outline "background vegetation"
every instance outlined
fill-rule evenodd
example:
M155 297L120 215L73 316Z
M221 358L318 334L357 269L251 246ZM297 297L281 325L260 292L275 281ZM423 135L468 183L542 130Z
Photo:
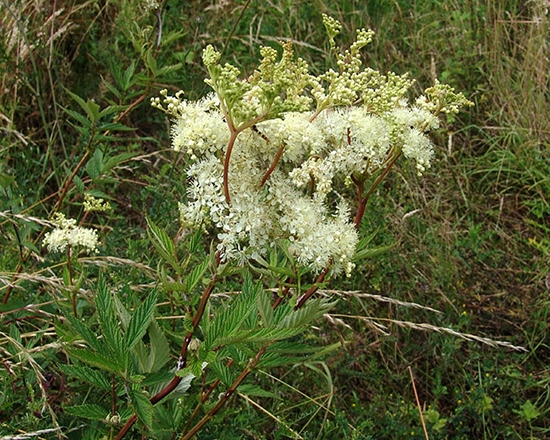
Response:
M343 341L346 346L323 360L258 373L254 380L275 395L236 397L198 439L320 438L424 438L412 384L416 385L430 439L541 439L550 437L550 346L548 325L550 308L550 210L549 3L545 0L422 0L192 1L166 0L162 15L146 9L145 2L134 0L0 0L0 290L3 301L0 311L0 433L8 437L28 433L40 438L56 438L59 425L69 438L97 438L117 432L117 419L106 423L72 414L69 407L108 399L108 393L94 395L87 384L62 368L69 361L59 345L60 321L75 291L81 298L77 305L83 315L90 312L87 299L96 293L99 273L107 273L110 285L117 286L128 310L137 305L158 281L158 259L147 236L146 215L175 236L178 230L176 203L185 192L181 158L169 149L169 121L148 103L161 89L184 90L190 99L206 94L205 71L199 56L209 42L246 73L252 70L261 45L273 45L281 38L291 38L299 55L319 70L331 62L320 16L324 11L344 23L342 45L350 44L355 28L369 27L376 31L375 41L365 49L365 64L382 71L411 72L419 92L438 78L462 91L476 106L445 122L437 137L437 163L420 179L410 168L400 167L368 206L365 231L373 234L372 245L394 246L358 269L353 278L332 284L342 298L337 309L302 338L320 345ZM113 211L85 216L85 224L101 230L102 248L99 256L79 259L77 290L70 290L62 260L41 248L45 220L58 211L81 219L84 192L110 200ZM156 315L171 341L179 341L177 298L160 296ZM159 417L158 438L170 438L169 426L181 426L184 409L176 403ZM443 328L526 347L522 352L465 340L437 330ZM397 301L420 304L440 311L401 305Z

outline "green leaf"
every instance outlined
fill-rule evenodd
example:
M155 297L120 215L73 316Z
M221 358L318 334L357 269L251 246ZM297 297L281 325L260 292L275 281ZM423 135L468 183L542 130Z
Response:
M98 125L98 130L102 131L102 132L106 131L113 132L124 132L135 131L136 129L125 125L120 123L110 122L105 122ZM98 135L96 139L101 140L112 140L117 139L116 137L108 136Z
M190 293L196 286L200 282L208 268L210 263L209 259L207 259L200 264L194 267L194 268L188 276L186 280L186 290Z
M164 291L179 292L187 292L188 290L186 284L178 282L176 282L162 281L162 287L166 290Z
M189 254L193 254L197 252L202 249L203 239L202 231L199 229L192 237L188 246L189 246Z
M148 295L144 302L139 306L132 316L129 323L128 328L124 337L126 348L131 349L143 338L151 321L156 304L157 298L157 291L155 288L152 293Z
M105 87L120 101L122 97L122 95L120 91L113 85L107 81L102 77L101 78L102 82Z
M181 273L182 269L175 257L175 246L168 235L147 217L145 218L149 227L147 231L150 239L153 245L165 260L167 262L172 266L177 273Z
M83 366L65 365L60 365L59 367L63 373L70 377L74 377L97 387L106 390L110 390L111 386L108 380L98 371L88 367Z
M65 89L70 96L71 96L86 113L93 124L99 120L99 105L93 101L89 99L85 101L77 95L73 93L67 89Z
M129 160L136 156L136 153L130 152L128 153L122 153L115 156L109 157L111 156L106 156L103 166L102 170L103 174L116 166Z
M92 352L86 349L69 348L67 351L69 356L73 356L77 359L85 363L110 372L115 374L120 375L123 369L119 363L111 357L107 357L101 354Z
M253 329L237 331L225 337L221 337L217 339L217 345L225 346L225 345L241 343L259 343L263 344L272 342L277 340L286 339L296 335L303 331L303 326L298 327L284 328L269 328Z
M85 186L81 178L76 175L73 177L73 181L79 193L84 193L85 189Z
M297 310L293 310L288 314L278 323L278 327L283 328L287 328L300 327L308 324L317 319L330 310L336 303L336 302L329 303L325 298L318 298L313 300L309 300L304 307Z
M62 409L68 414L73 416L78 417L94 420L105 420L110 414L109 410L99 405L93 404L83 404L85 405L67 406Z
M154 319L149 326L150 353L149 358L149 371L154 372L160 370L170 359L170 347L167 339L160 327Z
M142 423L146 425L150 429L152 429L153 415L153 406L145 395L139 391L135 390L129 390L129 394L132 406L136 414Z
M123 91L128 91L135 81L133 77L135 72L136 64L133 60L125 71L124 74L119 83L120 86Z
M355 254L352 261L355 262L362 260L366 258L373 258L388 252L397 246L397 243L394 244L383 246L374 247L374 248L363 249Z
M204 342L204 349L208 350L212 349L219 344L218 340L221 338L228 338L238 331L250 314L256 312L256 302L259 294L264 293L261 284L253 284L250 274L248 272L243 283L242 291L230 305L220 314L216 317L211 325L209 332Z
M285 356L275 353L265 353L261 358L256 368L271 368L288 365L293 365L301 362L302 358L299 356Z
M78 333L93 350L100 351L105 350L104 345L98 338L96 334L79 320L70 314L68 312L65 317L75 329Z
M266 292L258 296L257 305L261 318L265 327L270 327L273 325L274 317L273 307L271 301L271 295Z
M145 61L146 66L150 69L153 76L156 77L158 68L157 66L157 62L153 55L152 51L148 51Z
M173 372L163 371L161 372L156 372L148 374L145 378L141 383L141 387L149 387L160 384L165 384L174 378Z
M8 174L0 173L0 187L4 188L2 189L7 189L10 184L15 180L15 177L13 176L9 176Z
M215 377L221 381L224 385L230 386L234 379L229 368L221 361L217 361L209 365Z
M87 163L85 167L85 170L88 174L92 180L99 178L102 172L103 166L103 159L104 155L100 148L95 150L93 155Z
M280 397L273 393L263 389L257 385L249 384L243 384L238 387L238 391L242 394L250 396L267 397L271 398L280 399Z
M82 114L72 110L62 107L63 110L70 116L81 124L82 128L86 129L85 133L88 135L91 133L92 127L92 122ZM74 126L76 125L70 124Z
M104 335L106 341L118 359L124 361L127 357L126 347L123 343L123 338L121 330L118 323L115 305L113 298L103 278L101 277L98 283L98 292L96 298L96 304L99 322L101 326L103 337Z

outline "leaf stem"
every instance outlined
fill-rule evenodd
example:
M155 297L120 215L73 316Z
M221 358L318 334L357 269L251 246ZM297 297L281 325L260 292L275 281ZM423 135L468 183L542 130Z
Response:
M254 358L250 360L248 365L239 375L227 390L221 397L213 408L189 431L182 436L179 440L189 440L218 412L225 404L248 375L256 367L269 345L270 344L263 346Z
M188 348L194 332L198 326L203 316L209 299L218 280L217 276L213 275L210 282L203 292L198 308L192 319L192 328L186 334L181 349L180 354L176 368L176 372L182 370L187 365L187 356ZM163 399L175 390L182 380L182 377L175 375L171 381L161 390L150 399L150 403L154 405ZM121 440L138 419L134 413L121 429L114 440ZM216 256L216 266L220 265L220 257L219 252Z

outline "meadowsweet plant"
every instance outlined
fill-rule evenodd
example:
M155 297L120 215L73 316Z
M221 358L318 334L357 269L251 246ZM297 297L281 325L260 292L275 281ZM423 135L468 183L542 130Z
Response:
M360 49L371 41L373 33L364 29L357 32L357 41L342 54L336 54L338 68L318 76L310 75L306 62L294 57L291 43L283 43L280 60L275 49L264 46L259 67L249 78L241 79L235 66L220 64L220 56L211 45L204 52L203 59L211 76L207 81L215 92L198 101L185 101L183 91L172 97L161 91L163 99L154 98L153 105L164 110L173 118L172 136L174 149L189 156L187 200L180 203L180 217L183 225L216 230L221 261L234 261L238 264L260 264L274 246L284 247L299 266L311 268L317 275L326 268L330 274L351 273L358 239L357 228L362 218L367 197L400 155L413 161L420 174L428 168L434 151L427 133L438 127L438 112L455 112L469 101L449 87L438 83L410 104L405 96L413 82L406 75L382 74L370 69L361 69ZM324 20L333 50L340 25L336 20L325 16ZM345 185L357 187L351 200L341 193Z
M198 101L186 101L184 91L172 96L165 90L151 103L172 118L172 147L186 157L187 193L180 196L179 215L183 230L187 231L190 256L197 243L194 233L206 232L214 238L209 258L194 268L188 267L190 258L179 259L173 239L149 220L151 241L175 273L173 278L162 275L165 290L179 293L178 300L187 313L183 326L185 333L173 379L157 388L147 399L128 393L136 414L128 419L115 438L121 439L138 419L152 429L152 406L170 396L188 390L193 378L202 377L201 389L195 401L199 402L186 420L181 439L191 439L223 406L254 369L278 366L302 361L314 352L291 340L334 305L329 299L312 297L332 277L351 274L358 260L367 255L366 242L358 233L369 197L401 156L413 162L420 175L429 167L434 153L428 133L438 127L438 113L456 112L469 102L450 87L437 83L411 102L408 95L413 82L407 75L383 74L361 66L361 49L371 41L373 33L362 28L350 48L341 54L335 41L341 24L326 15L323 19L337 66L315 77L304 60L295 56L291 42L281 43L281 51L263 46L258 68L246 79L236 67L222 63L221 54L209 45L202 54L212 92ZM241 288L228 307L218 307L210 300L213 292L228 276L243 275ZM265 278L279 286L277 295L263 289Z

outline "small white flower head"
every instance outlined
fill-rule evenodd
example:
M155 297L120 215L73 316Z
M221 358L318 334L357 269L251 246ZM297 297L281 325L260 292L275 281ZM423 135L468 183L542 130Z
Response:
M85 200L83 206L85 212L89 212L98 211L103 212L108 211L112 209L110 203L102 198L96 198L87 192L85 195Z
M146 11L153 11L157 10L160 6L158 0L144 0L143 6Z
M51 232L46 233L43 242L47 247L50 252L62 252L68 247L74 248L79 247L88 252L98 252L98 241L97 232L93 229L77 226L76 220L72 219L66 219L64 215L60 213L56 213L53 220L57 227Z

